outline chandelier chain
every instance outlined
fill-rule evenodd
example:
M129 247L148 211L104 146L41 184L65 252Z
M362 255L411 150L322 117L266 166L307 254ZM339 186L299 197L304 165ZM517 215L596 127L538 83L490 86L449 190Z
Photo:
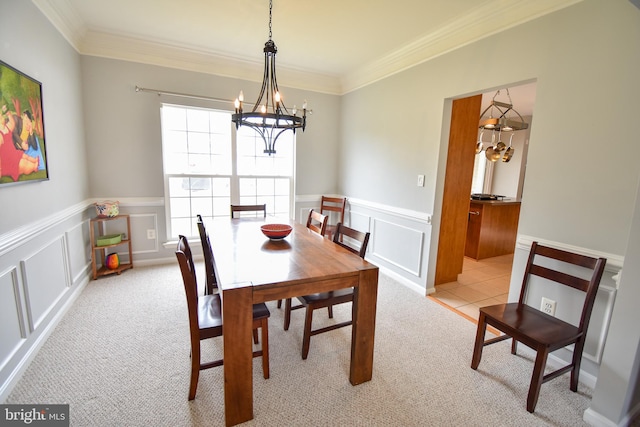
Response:
M269 40L272 40L272 0L270 0L269 5Z

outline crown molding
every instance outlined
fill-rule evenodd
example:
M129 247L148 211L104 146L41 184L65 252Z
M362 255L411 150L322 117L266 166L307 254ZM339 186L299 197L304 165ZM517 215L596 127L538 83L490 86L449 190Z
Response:
M278 69L280 80L288 87L336 95L343 95L459 48L542 16L578 3L584 0L492 0L470 10L466 14L444 24L423 37L379 59L354 70L342 76L329 75L280 65ZM80 54L148 64L259 82L263 71L263 62L252 61L188 45L174 45L157 40L145 40L128 35L103 32L89 29L67 0L31 0L63 36Z
M501 0L493 0L471 10L466 14L431 31L423 37L375 61L357 69L349 73L342 78L341 83L343 94L353 91L454 50L545 15L578 3L584 0L519 0L508 2ZM510 24L505 27L505 22Z
M260 83L263 73L264 62L259 61L248 61L244 59L188 46L175 45L121 35L95 31L87 31L79 49L80 54L155 65L210 74ZM303 70L279 66L278 75L280 82L286 82L282 86L338 95L341 94L339 79L335 77Z

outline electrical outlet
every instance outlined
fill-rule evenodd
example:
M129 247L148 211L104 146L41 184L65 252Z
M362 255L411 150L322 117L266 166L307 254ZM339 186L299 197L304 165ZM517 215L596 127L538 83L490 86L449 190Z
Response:
M425 175L418 175L418 177L417 186L422 187L424 186Z
M555 314L556 308L556 301L544 297L542 298L541 307L541 311L542 311L552 316L556 315Z
M147 232L147 239L152 240L156 239L156 233L154 229L148 229Z

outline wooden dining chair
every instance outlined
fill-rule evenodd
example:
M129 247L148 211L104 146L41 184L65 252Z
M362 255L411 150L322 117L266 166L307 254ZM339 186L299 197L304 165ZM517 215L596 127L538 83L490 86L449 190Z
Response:
M190 247L185 236L180 235L176 251L176 256L179 264L183 279L187 302L189 321L191 348L191 375L188 399L192 401L195 397L200 371L223 365L222 359L204 363L201 362L201 351L200 342L206 339L223 336L223 328L221 299L219 293L206 295L198 297L196 271ZM253 310L253 330L260 328L262 341L261 350L253 351L253 357L262 357L263 377L269 379L269 353L268 330L268 320L270 313L267 306L263 303L254 305Z
M214 267L215 263L209 237L206 231L202 217L199 213L197 216L197 225L200 237L204 260L206 276L205 295L213 294L218 289L217 278Z
M323 236L325 235L328 220L328 216L322 214L312 209L310 209L308 217L306 227L319 234Z
M606 262L604 258L594 258L540 245L533 242L524 275L520 296L518 302L481 307L472 359L471 368L476 370L480 362L484 346L512 338L511 354L516 354L517 343L520 342L536 351L536 356L526 406L528 412L534 412L542 384L571 370L570 390L577 391L578 379L587 330L596 295ZM536 284L549 283L555 286L566 286L585 293L579 322L575 326L539 310L525 303L528 289L533 280ZM545 375L546 362L549 353L562 348L574 343L573 355L571 363ZM504 334L497 337L485 340L485 333L488 324ZM578 269L584 272L580 277L574 274ZM587 273L583 271L587 271L590 277L585 279ZM549 265L558 265L557 269Z
M239 216L242 217L242 212L255 212L257 213L262 212L264 217L266 218L266 204L246 205L235 205L230 205L231 219L235 218L234 213L239 212Z
M303 335L302 355L302 359L306 359L309 353L310 341L311 336L348 326L352 324L352 319L314 330L312 330L313 311L319 309L327 307L329 313L329 317L333 318L332 306L353 301L353 288L346 288L333 291L318 293L296 297L300 304L295 306L291 306L291 299L285 300L284 329L288 330L290 325L291 311L306 307L305 319ZM336 226L333 242L338 245L350 251L364 259L370 235L370 232L363 232L350 228L338 223Z
M328 223L327 227L325 231L325 235L330 239L332 239L335 232L336 231L337 223L344 223L344 216L347 198L322 196L321 200L320 213L331 217L332 212L336 212L338 217L336 225L330 224Z

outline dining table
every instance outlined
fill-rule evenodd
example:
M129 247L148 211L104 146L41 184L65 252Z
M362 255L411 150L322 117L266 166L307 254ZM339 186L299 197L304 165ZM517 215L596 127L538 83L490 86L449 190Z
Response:
M351 354L349 380L353 386L372 380L378 279L379 268L292 219L258 218L213 220L207 227L211 241L222 300L222 312L224 328L223 338L224 400L225 422L227 426L236 425L253 419L252 318L252 304L283 299L309 294L353 287ZM260 226L266 223L284 223L292 226L292 232L284 239L272 240L263 235Z

